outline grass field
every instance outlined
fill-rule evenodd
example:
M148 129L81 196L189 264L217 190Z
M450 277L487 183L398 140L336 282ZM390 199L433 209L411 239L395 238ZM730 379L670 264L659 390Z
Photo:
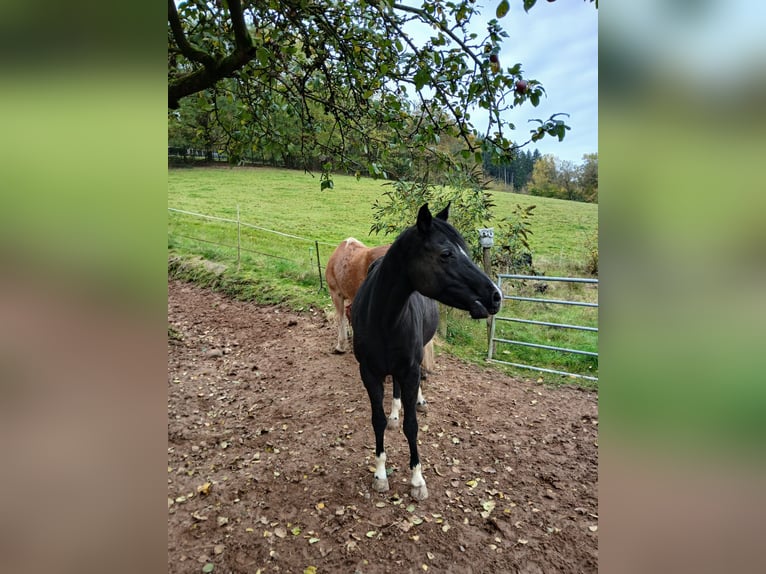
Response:
M335 189L320 191L319 178L299 171L264 168L211 168L171 169L168 173L168 207L228 219L237 219L238 206L240 222L298 237L289 237L240 225L240 265L237 271L237 225L168 211L168 244L172 273L213 284L237 297L268 303L282 303L299 310L311 307L329 310L333 307L326 290L320 290L316 246L322 271L335 246L350 235L371 246L392 242L392 236L369 235L373 203L385 189L385 182L344 176L334 176ZM514 206L536 204L530 240L536 270L548 275L583 276L588 254L588 244L598 231L598 209L595 205L493 191L495 220L512 214ZM446 336L440 348L474 362L484 362L487 350L486 322L467 319L465 313L451 312L446 313ZM597 359L505 345L515 362L539 364L573 372L596 374ZM513 338L597 351L597 338L594 334L535 327L513 324ZM539 309L515 302L508 302L501 313L571 324L595 325L598 319L593 311L575 307ZM549 283L544 298L584 297L596 301L598 291ZM210 272L210 267L188 264L195 256L226 268L222 274ZM534 371L516 371L519 375L538 378ZM511 324L504 324L499 331L504 337ZM563 378L543 375L545 381L559 381ZM521 290L533 287L518 285Z

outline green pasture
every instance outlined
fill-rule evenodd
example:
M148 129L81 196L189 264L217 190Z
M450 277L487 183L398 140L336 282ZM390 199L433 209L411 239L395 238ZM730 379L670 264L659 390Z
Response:
M320 191L319 177L299 171L267 168L200 167L168 170L168 207L236 221L238 207L241 226L168 211L169 270L172 274L210 284L240 298L287 305L296 309L317 308L331 311L332 305L326 289L319 289L318 248L322 279L326 262L336 245L351 235L371 246L391 242L395 237L370 234L373 202L387 189L384 181L335 175L333 189ZM586 261L598 229L598 205L493 191L495 221L511 214L516 205L536 204L530 241L536 271L549 275L584 276ZM451 310L445 314L445 335L440 349L474 362L484 362L487 350L487 322L470 320L465 313ZM597 359L505 345L497 358L586 374L597 374ZM558 346L597 350L596 334L529 326L517 324L503 324L497 332L510 338ZM507 301L501 314L569 324L596 325L597 315L591 308L533 305ZM596 289L548 282L545 298L596 300ZM582 380L542 374L544 381L589 384ZM539 378L537 372L503 367L521 376ZM247 225L277 231L293 237L267 232ZM516 289L534 289L533 285L518 285ZM237 266L238 233L240 249L239 270ZM470 242L478 241L476 236L465 238Z

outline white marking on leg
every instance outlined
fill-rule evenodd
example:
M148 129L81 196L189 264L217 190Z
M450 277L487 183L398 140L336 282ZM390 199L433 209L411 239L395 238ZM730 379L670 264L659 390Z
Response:
M423 478L422 473L422 469L421 464L417 464L412 470L411 480L411 484L413 487L417 487L421 486L425 484L425 480Z
M372 486L373 490L380 492L384 492L389 490L389 482L388 482L385 464L386 458L385 452L381 452L380 456L376 456L376 469L374 475Z
M389 421L393 422L394 424L398 424L399 418L399 413L401 409L402 405L401 399L394 398L392 401L392 405L391 412L389 417Z
M386 453L382 452L380 456L376 456L375 461L376 471L375 469L374 477L379 480L385 480L387 477L385 464L386 460Z
M418 391L417 404L422 405L426 403L422 393L422 388L420 387L419 386Z
M419 501L428 498L428 492L424 478L423 478L420 463L412 469L411 484L412 485L411 492L412 498Z

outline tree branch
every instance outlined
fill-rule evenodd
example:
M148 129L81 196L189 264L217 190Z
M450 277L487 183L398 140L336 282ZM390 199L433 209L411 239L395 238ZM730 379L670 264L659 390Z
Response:
M183 75L168 83L168 106L172 109L178 109L178 100L184 97L211 87L221 79L229 76L246 65L253 58L255 51L244 20L244 14L240 0L227 0L235 37L235 47L231 54L219 60L191 45L186 38L183 32L175 5L173 0L169 0L169 21L176 43L183 54L191 60L203 64L203 67Z
M191 61L197 62L202 64L207 68L214 68L216 63L215 59L206 52L192 45L185 36L180 20L174 0L168 0L168 20L177 45L182 54Z

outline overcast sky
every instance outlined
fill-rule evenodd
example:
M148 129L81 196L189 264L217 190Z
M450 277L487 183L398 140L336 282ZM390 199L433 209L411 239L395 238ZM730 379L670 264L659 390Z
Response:
M542 140L528 145L525 149L539 149L542 154L550 153L564 160L581 163L583 154L598 152L598 12L593 3L580 0L538 1L529 13L524 12L522 0L511 0L509 13L499 21L509 35L499 56L503 69L520 62L525 77L540 81L548 94L535 109L530 103L511 111L511 116L507 118L515 124L516 129L512 134L513 139L522 142L528 139L530 129L539 124L526 121L531 118L547 119L553 113L566 112L570 117L560 116L571 128L562 142L548 136ZM475 30L483 38L487 21L494 17L499 0L480 0L484 6L481 17L475 20ZM481 130L487 126L477 121L476 127ZM478 120L479 112L473 112L472 117Z

